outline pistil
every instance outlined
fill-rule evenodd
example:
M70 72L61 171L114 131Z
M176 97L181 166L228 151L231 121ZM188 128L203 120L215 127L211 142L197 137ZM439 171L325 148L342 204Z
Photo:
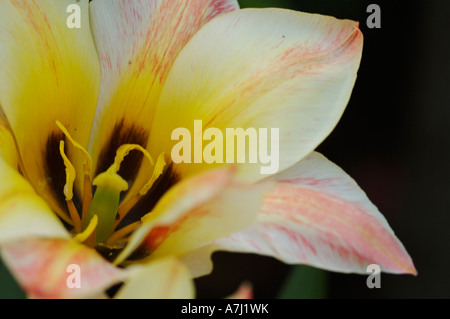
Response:
M97 187L85 221L83 227L84 230L88 225L88 223L94 215L98 215L98 223L96 235L96 243L105 243L112 231L116 217L120 199L120 193L128 189L128 185L125 180L112 170L109 170L98 175L94 180L93 184Z
M144 148L139 145L133 144L123 144L117 151L114 162L107 171L98 175L94 180L93 184L97 187L85 220L83 226L84 230L87 226L87 221L97 214L99 220L97 229L96 238L96 243L104 243L113 241L108 239L118 223L118 217L124 217L119 215L118 216L120 197L120 192L128 190L128 183L118 174L121 164L130 151L137 150L143 153L145 156L155 168L152 177L143 187L145 194L163 169L165 162L159 158L158 159L159 164L155 166L155 162L148 152ZM113 238L120 239L136 228L139 225L137 224L118 232Z

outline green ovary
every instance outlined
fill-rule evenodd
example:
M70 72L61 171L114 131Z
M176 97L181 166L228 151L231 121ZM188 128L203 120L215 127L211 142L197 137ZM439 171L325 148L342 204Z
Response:
M107 242L106 241L112 232L118 209L120 198L120 193L128 189L128 185L126 181L121 178L118 174L109 170L100 174L95 178L93 183L97 188L87 215L83 225L83 231L87 227L91 219L96 215L98 216L98 225L96 231L96 244Z

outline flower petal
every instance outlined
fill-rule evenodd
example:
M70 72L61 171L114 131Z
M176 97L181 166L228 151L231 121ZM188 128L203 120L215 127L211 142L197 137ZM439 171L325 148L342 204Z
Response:
M378 264L384 272L417 274L410 257L389 226L385 219L352 179L339 168L317 153L312 153L300 163L278 176L278 186L265 196L260 216L256 224L243 231L217 241L225 250L249 252L272 256L290 264L306 264L334 271L345 272L366 273L368 264Z
M100 80L100 71L98 58L90 31L89 23L88 0L73 1L67 0L54 1L50 0L6 0L0 2L0 103L15 137L22 160L24 173L39 193L48 200L54 210L59 211L64 218L65 202L63 192L65 174L59 153L59 143L64 137L55 122L61 121L77 141L84 146L88 145L91 126L93 121ZM66 23L71 14L66 12L70 4L76 4L81 8L81 28L70 29ZM83 155L68 146L71 159L78 171L82 169Z
M127 269L127 272L130 272L129 278L118 292L115 298L120 299L192 299L195 295L195 287L188 270L181 262L173 258L169 258L156 261L143 266L132 266L132 269Z
M203 245L213 240L233 233L250 225L255 221L262 198L268 188L267 184L247 186L233 182L230 176L231 168L223 169L224 168L209 171L181 182L171 189L160 201L152 212L143 218L143 225L133 233L129 243L116 262L122 261L135 250L130 259L149 257L149 260L174 255L182 255Z
M46 237L69 238L69 235L60 221L47 205L35 192L32 186L12 167L2 158L0 157L0 195L0 244L17 240L27 237Z
M0 116L0 157L4 159L11 167L17 170L19 166L19 157L14 139L13 135L10 131L5 119Z
M70 298L93 297L101 293L106 289L125 278L125 273L105 260L92 249L72 241L62 240L39 239L35 240L30 239L2 245L2 257L5 263L15 276L22 287L30 297L39 298ZM80 286L76 286L78 274Z
M193 209L207 202L213 198L228 184L233 171L229 168L211 171L180 182L168 190L168 191L159 201L157 205L150 213L145 216L143 225L136 230L131 237L127 246L115 262L119 263L129 256L141 243L150 231L153 226L155 219L161 218L166 223L171 223L182 217L185 212Z
M244 282L238 289L238 290L231 295L226 298L228 299L253 299L253 289L251 284L247 282Z
M149 143L151 155L165 152L169 155L176 142L171 140L172 131L177 128L187 128L193 133L194 120L202 120L203 130L214 127L222 130L224 137L226 128L279 128L279 134L279 157L279 170L289 167L311 152L334 128L350 98L361 56L363 38L356 22L324 16L279 9L245 9L217 17L198 32L179 55L169 75L157 107ZM253 181L261 179L260 164L242 163L239 172L243 180ZM174 168L184 175L212 166L182 163Z
M189 251L186 253L178 257L181 262L187 266L193 278L196 278L207 275L211 273L213 269L213 263L211 257L214 252L220 249L220 246L212 244L203 246L194 250Z
M175 0L150 0L144 1L96 0L91 3L93 31L102 66L102 81L91 148L93 154L94 168L97 174L106 170L112 163L117 148L122 144L137 144L146 147L155 107L169 70L179 52L195 33L206 23L217 15L238 9L237 0L199 0L195 1ZM128 164L136 168L130 172L121 171L121 175L127 180L133 180L136 176L139 165Z

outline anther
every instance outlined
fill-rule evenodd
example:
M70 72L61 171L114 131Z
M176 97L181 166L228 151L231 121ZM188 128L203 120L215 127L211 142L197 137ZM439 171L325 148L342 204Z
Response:
M83 204L81 218L81 222L83 225L86 219L87 213L92 201L92 188L91 181L90 177L92 168L92 160L88 152L84 148L84 147L74 140L68 131L65 127L60 121L56 121L57 126L58 126L67 138L72 144L75 148L79 150L83 154L84 160L83 166L84 170L83 196Z
M72 164L66 155L64 151L64 146L65 144L63 140L60 143L60 153L63 159L66 170L66 183L63 190L66 200L69 212L76 232L81 232L81 222L79 214L72 200L73 198L73 184L76 177L76 173L74 168Z
M116 228L128 213L142 197L146 195L151 188L154 183L163 172L166 165L165 158L165 154L161 153L158 158L154 167L152 175L148 182L143 186L139 192L123 203L120 206L118 210L118 217L113 227Z

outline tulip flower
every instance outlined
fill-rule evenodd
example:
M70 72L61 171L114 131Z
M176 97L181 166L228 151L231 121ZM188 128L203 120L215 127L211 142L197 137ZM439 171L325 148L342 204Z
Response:
M362 52L363 38L357 22L281 9L240 9L235 0L76 0L2 0L0 4L0 241L2 259L30 298L70 298L105 297L109 288L120 284L116 298L188 298L196 296L192 279L212 271L211 254L218 250L254 253L271 256L290 264L306 264L334 271L365 273L367 265L377 263L384 272L415 274L415 269L407 252L378 210L349 176L314 150L335 127L350 97L356 78ZM201 121L203 128L279 128L279 172L262 176L259 163L174 163L170 155L175 142L170 135L178 127L191 127L195 121ZM80 8L78 23L70 24L68 7Z

